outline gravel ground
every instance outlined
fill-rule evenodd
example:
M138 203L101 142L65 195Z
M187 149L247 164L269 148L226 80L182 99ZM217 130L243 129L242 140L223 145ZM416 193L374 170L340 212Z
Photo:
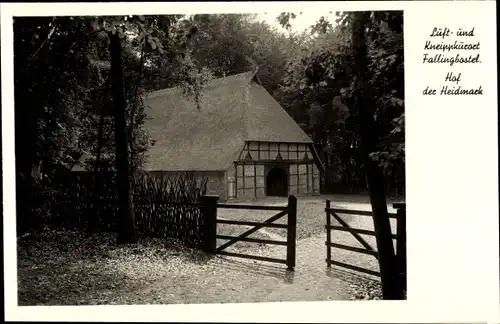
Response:
M361 209L370 208L362 201L343 201L337 197L323 197L299 198L297 226L297 264L294 272L286 271L286 266L230 257L213 257L184 247L174 240L142 240L138 246L116 246L114 235L102 234L89 236L71 232L47 232L18 240L18 305L75 305L122 304L216 303L241 302L380 299L380 283L372 277L336 267L326 268L324 199L330 198L334 207ZM286 247L241 242L229 248L230 251L285 259ZM378 270L377 261L371 256L332 248L332 259L372 269ZM243 220L265 220L277 212L220 209L218 217ZM250 236L264 239L285 240L286 232L272 228L265 228ZM344 215L344 220L354 227L372 229L371 218ZM349 233L335 232L332 236L332 241L348 245L361 246ZM218 225L218 234L235 236L250 227ZM267 200L257 204L286 204L285 200ZM366 239L374 245L374 239ZM280 222L286 222L286 215Z
M298 197L297 212L297 239L299 240L317 235L324 235L326 238L326 232L324 227L326 223L326 214L324 210L326 206L325 200L330 198L332 208L342 208L358 210L371 210L368 197L357 197L343 196L327 195L314 197L309 196L305 197ZM218 219L242 220L260 222L269 218L277 213L277 211L243 210L238 209L218 209ZM339 215L350 225L356 228L373 230L373 222L371 217L351 215ZM287 198L268 198L253 202L238 203L240 204L246 204L272 206L286 206L287 202ZM346 233L336 231L332 233L332 241L337 243L336 238L338 238L338 243L345 242L344 244L356 244L355 246L362 247L354 238L350 233ZM275 233L286 238L286 229L274 228L266 228L267 232ZM367 235L362 235L365 240L373 246L375 246L375 238ZM287 215L274 222L278 224L287 224ZM391 219L391 226L394 234L396 230L396 223L395 219ZM332 225L339 225L336 221L332 218ZM393 208L389 208L389 212L395 212ZM240 230L242 226L233 226ZM223 231L229 230L229 228L224 228ZM218 224L218 233L219 227L223 224ZM243 232L243 230L231 233Z
M326 195L314 197L298 197L297 214L297 268L296 273L298 273L303 265L314 263L320 270L325 271L326 265L326 248L324 244L326 237L326 231L324 227L326 223L326 214L324 210L326 206L326 200L330 199L332 208L340 208L369 211L371 207L368 197L337 195ZM346 299L381 299L381 288L379 278L334 266L326 269L326 275L331 278L338 279L345 292ZM379 271L378 261L372 256L340 249L332 248L331 255L332 260L338 261L375 271ZM272 216L278 212L229 209L219 209L218 218L253 221L262 221ZM373 221L371 217L353 215L337 214L353 228L373 230ZM364 248L349 232L331 231L331 242L362 248ZM243 202L239 204L254 204L272 206L284 206L288 203L286 198L268 198L255 202ZM267 235L276 235L271 239L286 240L286 230L277 228L268 228L257 231ZM275 246L265 251L268 256L279 256L284 257L286 253L286 247ZM376 241L374 236L366 235L361 236L376 250ZM396 220L391 218L391 231L396 234ZM393 213L397 212L391 207L394 201L388 200L388 211ZM275 222L285 224L287 223L287 215ZM332 217L331 225L341 225ZM305 244L310 248L302 249ZM314 244L306 243L314 240ZM234 232L230 235L240 234Z
M324 265L304 264L298 261L302 271L288 272L284 266L258 262L250 260L221 257L210 257L197 251L186 248L174 241L149 240L143 241L137 246L114 246L114 236L107 234L99 234L88 237L79 233L63 232L47 232L18 242L18 304L22 306L33 305L87 305L209 303L227 303L244 302L330 300L346 299L338 280L329 280L324 274ZM261 245L250 249L242 248L235 251L263 255L273 254Z

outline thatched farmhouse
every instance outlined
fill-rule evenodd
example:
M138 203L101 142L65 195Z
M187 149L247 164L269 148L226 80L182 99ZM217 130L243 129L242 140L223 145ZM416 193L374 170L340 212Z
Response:
M189 171L208 178L208 192L219 195L221 201L233 199L244 200L269 196L281 196L319 193L321 164L311 140L271 95L254 80L255 73L248 72L215 80L204 86L198 106L193 98L186 97L180 89L175 88L156 91L149 94L145 99L148 106L147 113L146 130L155 142L148 154L145 169L153 173L172 173Z
M246 200L268 196L302 195L319 193L321 163L311 140L307 135L278 103L254 78L255 72L248 72L211 81L204 86L197 104L194 98L187 96L178 87L150 92L145 98L147 115L145 127L154 144L146 155L146 162L142 169L150 174L175 175L188 172L197 177L208 178L207 193L219 195L221 201L232 200ZM82 171L81 164L72 170Z

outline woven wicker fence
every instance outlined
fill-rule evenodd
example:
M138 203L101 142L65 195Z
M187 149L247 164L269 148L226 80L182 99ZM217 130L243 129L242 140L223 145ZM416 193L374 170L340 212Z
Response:
M201 244L201 234L203 218L199 204L200 199L206 192L207 179L196 178L188 174L175 177L141 175L133 177L134 207L137 230L140 235L151 237L168 237L181 239L190 245L196 246ZM97 178L90 176L68 177L64 179L58 179L57 183L52 185L53 190L33 196L30 220L36 228L41 225L70 230L87 230L91 228L96 231L115 231L116 220L119 215L116 179L112 174Z

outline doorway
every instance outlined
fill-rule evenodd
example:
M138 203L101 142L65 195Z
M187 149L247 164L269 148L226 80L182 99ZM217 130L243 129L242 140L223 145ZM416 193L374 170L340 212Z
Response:
M286 172L282 168L274 167L268 173L266 177L266 196L273 196L288 197L288 176Z

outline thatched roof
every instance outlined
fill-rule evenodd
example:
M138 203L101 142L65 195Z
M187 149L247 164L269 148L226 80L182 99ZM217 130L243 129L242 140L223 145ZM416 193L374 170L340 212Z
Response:
M148 151L145 169L152 170L184 171L191 170L226 170L237 157L245 142L252 140L259 141L313 143L305 133L264 88L253 81L254 73L248 72L212 81L205 85L201 92L199 109L194 99L184 95L180 89L174 88L156 91L149 94L145 97L147 118L145 125L146 130L155 142L152 148Z
M145 169L150 170L185 171L192 170L225 170L234 162L246 141L257 141L303 143L313 143L306 134L264 88L253 81L254 73L248 72L212 81L205 85L201 92L199 110L194 99L184 95L180 89L176 88L155 91L145 96L147 119L145 124L146 130L155 142L154 146L148 151Z

